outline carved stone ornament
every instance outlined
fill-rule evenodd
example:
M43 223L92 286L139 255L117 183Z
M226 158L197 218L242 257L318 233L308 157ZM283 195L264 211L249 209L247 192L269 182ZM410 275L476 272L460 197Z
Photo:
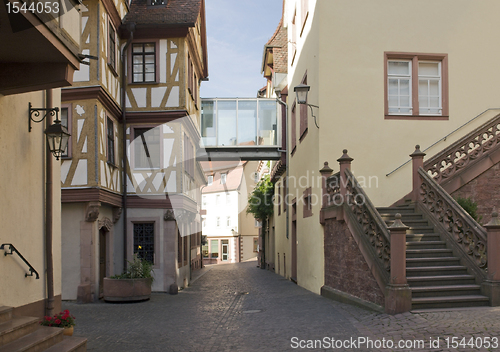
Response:
M120 207L113 207L113 222L115 223L120 219L122 212L122 208Z
M109 232L113 226L113 222L108 218L106 217L101 220L98 221L98 229L105 228L106 231Z
M164 215L164 221L174 221L175 219L175 215L173 210L169 209L169 211L168 209Z
M87 205L85 219L85 221L89 222L93 222L96 221L99 215L99 208L101 204L100 202L89 202Z

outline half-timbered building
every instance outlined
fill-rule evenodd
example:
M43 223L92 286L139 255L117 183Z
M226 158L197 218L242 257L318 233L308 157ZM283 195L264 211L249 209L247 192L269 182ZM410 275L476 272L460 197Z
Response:
M72 139L61 168L63 227L63 254L71 264L63 272L63 299L77 299L84 302L97 300L102 292L103 277L120 273L135 253L152 262L154 270L153 291L170 292L189 283L191 271L201 267L200 185L206 180L195 156L200 137L199 128L200 115L199 83L208 76L204 0L155 0L84 0L81 40L84 54L89 56L87 67L82 65L73 87L62 92L63 113L72 132Z

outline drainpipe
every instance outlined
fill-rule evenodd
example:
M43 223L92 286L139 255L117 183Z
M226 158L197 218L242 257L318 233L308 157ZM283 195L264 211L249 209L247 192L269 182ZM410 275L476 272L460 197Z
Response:
M127 194L127 171L128 161L127 157L126 136L127 125L126 122L126 99L127 77L126 75L128 63L126 60L127 49L133 40L133 36L135 29L135 23L132 22L127 25L127 29L130 33L130 36L122 50L121 56L122 62L122 85L121 98L122 120L122 131L123 135L122 142L122 163L123 201L123 270L125 270L127 266Z
M46 146L46 196L45 229L46 236L45 239L46 261L47 269L47 293L46 316L54 316L54 279L53 256L52 250L53 238L53 195L52 172L52 164L53 162L50 150ZM53 106L52 101L52 90L49 88L46 92L46 108L50 110ZM46 128L50 126L52 122L50 117L48 115L45 122Z

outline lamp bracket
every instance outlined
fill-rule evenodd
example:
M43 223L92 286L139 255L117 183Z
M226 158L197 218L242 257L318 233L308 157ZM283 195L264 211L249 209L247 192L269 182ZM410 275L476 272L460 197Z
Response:
M47 116L55 116L56 122L60 121L59 120L58 115L59 109L58 107L52 108L33 108L31 104L31 102L29 102L29 132L31 132L32 126L31 128L31 123L32 121L36 123L42 122ZM45 112L41 118L40 119L41 112Z

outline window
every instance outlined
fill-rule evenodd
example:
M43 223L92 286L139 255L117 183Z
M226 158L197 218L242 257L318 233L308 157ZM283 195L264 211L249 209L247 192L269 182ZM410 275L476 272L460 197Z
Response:
M203 206L205 207L207 204L207 196L203 196L202 198Z
M202 252L203 258L209 258L209 256L208 245L203 245L202 248Z
M308 0L301 0L301 31L300 35L302 36L302 34L304 30L305 25L308 15Z
M70 123L71 121L70 112L70 108L68 107L61 107L61 111L60 117L61 125L65 127L71 135ZM61 155L61 157L70 157L70 153L71 137L69 137L68 143L66 148L64 152Z
M147 3L148 6L152 6L165 5L165 1L167 0L148 0Z
M294 10L294 12L292 20L292 36L291 40L292 48L292 55L291 64L293 67L295 56L296 58L297 44L297 38L296 31L297 33L296 18L297 20L296 10Z
M194 148L191 142L190 143L190 138L186 135L184 135L184 162L185 172L194 179L195 158L194 153Z
M312 188L310 187L303 192L303 216L304 218L309 217L313 215L312 211L312 207L311 198Z
M259 174L258 172L254 172L253 174L252 172L252 178L255 183L258 183L260 179Z
M154 223L134 223L133 230L133 244L134 254L137 253L139 257L145 259L154 265L154 234Z
M385 53L386 71L385 90L386 94L385 105L385 115L387 119L409 119L413 118L424 119L448 119L448 113L447 54L421 54Z
M221 174L221 184L226 184L227 175L228 174L225 173Z
M231 226L231 218L228 216L226 220L226 226L229 227Z
M257 227L261 227L261 222L256 219L255 220L254 226Z
M108 163L115 165L115 143L114 130L114 126L113 121L109 118L107 118L107 159Z
M259 248L258 244L259 240L258 242L258 237L254 237L253 240L253 252L258 252L259 249L258 246Z
M218 240L211 240L210 243L211 254L211 258L218 258Z
M291 154L293 155L296 149L296 102L294 101L292 106L291 115Z
M207 222L206 218L203 218L202 221L202 225L205 229L206 225L206 221Z
M299 140L302 141L306 135L306 133L308 129L308 108L307 104L300 104L300 129ZM303 78L301 83L307 85L307 73L306 73Z
M211 175L207 177L207 186L211 186L213 183L213 175Z
M216 226L219 227L220 227L220 217L217 217L216 220Z
M137 169L156 169L160 168L160 128L154 128L150 129L146 128L134 128L134 167Z
M108 32L109 32L108 49L108 65L112 67L115 71L116 69L116 32L110 20L108 26L109 27Z
M218 195L220 194L216 195L216 205L220 205L220 195Z
M194 73L194 68L192 60L190 55L188 55L188 89L193 99L195 104L197 104L197 77L195 71Z
M228 193L226 193L226 205L230 205L231 203L231 195Z
M132 62L133 68L132 83L148 83L156 81L156 62L155 43L136 43L132 45Z

